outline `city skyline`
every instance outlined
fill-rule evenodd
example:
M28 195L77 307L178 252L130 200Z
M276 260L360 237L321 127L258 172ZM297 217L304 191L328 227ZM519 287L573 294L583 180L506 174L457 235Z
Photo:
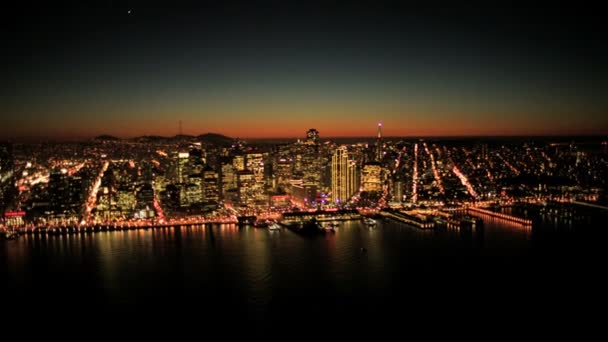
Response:
M531 7L511 9L495 7L411 7L395 2L310 5L272 2L246 3L235 1L224 4L208 2L171 7L159 4L132 2L122 4L102 1L87 5L26 7L7 12L5 38L8 53L2 56L5 79L0 88L1 137L16 140L39 139L72 140L106 134L122 137L149 135L173 136L178 133L178 121L182 119L184 135L216 132L232 137L255 138L299 137L305 127L316 127L326 137L374 136L373 125L380 120L385 124L385 136L608 135L606 91L606 50L600 28L602 20L590 9L564 8L540 9Z

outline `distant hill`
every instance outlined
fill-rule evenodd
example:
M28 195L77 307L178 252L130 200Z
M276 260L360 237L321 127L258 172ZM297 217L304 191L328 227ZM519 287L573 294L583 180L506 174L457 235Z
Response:
M197 136L187 135L177 135L172 137L154 136L143 136L130 139L142 143L150 142L153 143L185 142L201 142L209 144L223 146L232 144L234 139L220 134L214 133L208 133Z
M117 141L122 140L118 138L110 135L101 135L96 137L92 140L101 141Z
M233 143L234 139L220 134L214 133L207 133L205 134L200 135L196 138L202 142L210 144L219 145L229 145Z

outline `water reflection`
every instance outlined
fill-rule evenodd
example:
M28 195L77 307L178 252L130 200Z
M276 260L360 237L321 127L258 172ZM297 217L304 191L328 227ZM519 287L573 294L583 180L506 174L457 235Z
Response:
M589 225L562 225L555 229L552 219L540 222L531 229L499 220L486 219L482 229L421 230L398 222L381 220L372 230L358 221L342 222L335 233L307 240L286 229L272 231L229 224L103 232L56 236L42 235L26 235L15 241L0 241L1 265L8 277L7 284L25 295L31 295L32 289L45 288L70 298L73 288L86 289L87 299L107 305L135 307L148 303L161 306L187 304L226 314L233 312L250 317L265 318L286 310L293 313L298 308L333 310L344 313L352 308L353 298L368 298L370 303L399 294L409 294L480 279L491 274L518 279L527 267L536 267L534 255L547 255L551 250L562 251L577 245L595 247L595 228L601 227L605 216L601 215Z

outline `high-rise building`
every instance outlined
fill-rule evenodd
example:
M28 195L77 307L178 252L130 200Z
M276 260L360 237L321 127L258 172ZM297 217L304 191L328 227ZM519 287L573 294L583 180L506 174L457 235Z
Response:
M154 197L154 190L151 184L144 184L139 190L136 195L137 201L139 206L152 208L153 207Z
M118 187L117 192L117 209L119 210L124 214L130 215L134 211L136 203L136 198L134 190L130 186L122 186Z
M53 169L50 174L48 189L50 204L52 210L56 213L60 213L66 210L68 206L69 194L69 181L66 169Z
M204 162L202 147L201 143L192 143L189 148L188 164L187 171L189 175L194 174L201 174Z
M237 188L237 177L236 170L233 165L231 161L228 160L221 163L221 193L223 199L227 198L228 192L234 192Z
M154 205L154 190L151 184L143 184L139 190L136 195L137 203L136 207L139 209L137 215L142 218L150 218L155 216Z
M202 200L202 174L193 174L188 177L187 183L182 185L181 191L180 202L182 207L190 207L199 204Z
M488 144L485 144L485 143L481 145L481 159L483 160L487 160L488 158Z
M363 166L362 173L361 181L362 185L362 191L369 192L382 192L382 183L381 174L382 170L381 165L377 162L373 162L371 163L367 163Z
M237 172L238 186L238 195L240 203L244 205L253 205L255 201L255 191L254 193L255 186L255 182L254 173L249 170L245 170Z
M219 200L218 173L207 165L203 171L203 181L202 185L203 191L203 201L207 203L216 202L220 201Z
M376 161L381 162L383 158L383 149L382 134L381 130L382 128L382 124L380 121L378 124L377 138L376 147Z
M189 158L189 153L187 152L180 152L177 156L177 183L183 184L187 183L188 178L189 174L188 166Z
M316 129L312 128L307 131L306 143L305 141L305 143L309 145L315 145L318 143L319 137L319 133Z
M245 158L245 156L243 155L235 155L233 159L233 165L237 172L238 171L242 171L246 169Z
M346 203L358 189L357 163L349 157L348 151L346 146L342 146L336 149L332 157L332 199L334 203Z

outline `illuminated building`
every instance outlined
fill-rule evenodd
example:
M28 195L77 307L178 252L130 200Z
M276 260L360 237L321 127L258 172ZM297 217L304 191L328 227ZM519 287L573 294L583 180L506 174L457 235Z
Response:
M289 184L289 180L293 177L293 166L292 162L288 159L281 158L276 162L275 173L277 180L277 186L283 189L287 188Z
M382 181L381 176L382 170L380 164L376 162L367 163L363 166L362 173L361 181L362 185L361 190L367 192L378 192L382 191Z
M264 157L262 153L251 153L247 154L246 165L246 169L252 171L254 175L255 182L252 191L256 200L261 201L266 201L265 190L264 163L263 161Z
M237 177L236 170L231 162L223 162L221 165L221 192L222 198L227 198L229 192L234 192L237 188Z
M255 201L255 196L254 192L255 184L255 178L253 172L248 170L246 170L237 172L238 196L241 204L246 205L253 205Z
M480 156L482 160L487 160L488 158L488 144L485 144L485 143L481 145L481 156Z
M137 199L138 206L151 208L153 207L154 197L154 191L151 184L144 184L139 190L136 197Z
M170 184L166 186L165 196L164 197L163 204L172 209L178 209L181 205L180 190L176 185Z
M381 162L383 158L383 150L382 133L381 131L382 127L382 123L378 123L377 139L376 146L376 161Z
M342 146L336 149L332 157L332 200L336 203L346 203L358 189L358 184L357 165L355 161L350 159L347 148L346 146Z
M313 184L294 184L291 188L291 198L300 206L308 207L312 206L316 206L317 186Z
M85 184L83 178L81 174L77 174L70 177L68 181L68 196L67 200L69 205L74 213L78 213L80 208L84 202L86 191Z
M183 184L181 189L180 198L180 203L182 207L189 207L198 204L202 201L202 176L199 174L189 175L187 184Z
M154 194L154 190L151 184L145 184L137 191L136 198L137 202L136 207L137 211L136 216L143 218L150 218L155 216L154 207L154 200L155 196Z
M69 182L67 173L67 169L53 169L50 174L49 181L48 190L51 209L57 214L62 212L67 209L67 204L69 196Z
M126 214L132 213L135 208L136 204L136 198L135 193L132 188L123 186L122 186L117 189L117 209L121 211Z
M246 167L245 160L245 156L243 155L236 155L233 160L233 165L237 172L238 171L244 171Z
M305 143L309 145L315 145L318 143L319 137L319 133L316 129L312 128L307 131L306 143L305 141Z
M190 149L189 149L187 173L190 175L195 174L200 174L202 171L204 161L202 148L200 143L195 143L190 145Z
M397 177L393 180L392 185L392 190L391 190L393 198L393 201L398 202L399 202L403 201L404 193L404 183L402 179L403 178Z
M218 202L219 198L218 175L216 171L212 169L207 165L203 171L203 180L202 187L203 191L202 196L203 202L209 203L212 202Z
M187 183L188 171L189 153L185 152L180 152L177 156L177 183L178 183L182 184Z

